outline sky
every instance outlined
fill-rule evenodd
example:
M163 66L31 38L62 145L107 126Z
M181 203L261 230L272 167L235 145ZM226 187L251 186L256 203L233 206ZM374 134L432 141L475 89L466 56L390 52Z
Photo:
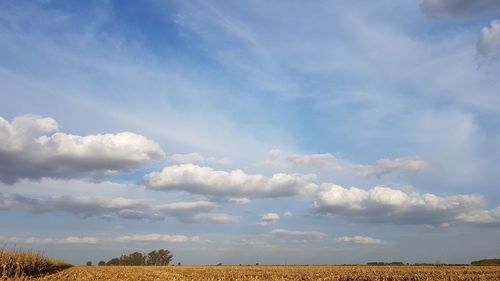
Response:
M256 1L18 1L0 0L0 246L9 249L29 249L78 264L109 259L127 253L165 248L173 252L175 264L350 264L383 261L462 263L500 256L500 194L498 179L500 157L500 4L497 0Z

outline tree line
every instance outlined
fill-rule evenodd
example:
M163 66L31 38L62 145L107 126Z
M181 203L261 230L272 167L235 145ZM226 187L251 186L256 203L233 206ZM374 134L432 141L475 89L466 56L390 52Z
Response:
M101 260L98 264L100 266L106 266L104 265L113 266L164 266L168 265L172 260L173 256L169 250L163 249L155 250L145 254L138 252L134 252L128 255L122 255L116 258L113 258L106 262ZM87 263L87 265L91 265L91 263Z

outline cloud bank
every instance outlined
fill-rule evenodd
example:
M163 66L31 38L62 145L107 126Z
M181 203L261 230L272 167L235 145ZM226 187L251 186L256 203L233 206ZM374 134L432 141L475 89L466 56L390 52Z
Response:
M129 132L123 132L115 134L101 134L82 136L57 132L51 135L47 134L58 130L58 125L55 119L31 115L17 116L11 123L0 117L0 181L8 184L12 184L22 179L61 178L101 178L118 174L139 167L148 161L163 158L165 154L157 143L143 136Z
M447 225L454 222L464 222L488 225L499 224L499 209L489 210L482 210L485 203L483 196L477 195L438 196L430 193L421 194L416 192L407 192L387 187L379 186L366 190L354 187L346 188L333 184L323 184L314 205L314 213L330 216L334 215L347 217L356 221L402 224Z
M195 194L222 196L274 197L280 197L291 196L310 193L315 190L316 185L312 183L316 176L309 174L287 174L281 173L268 177L258 174L248 174L240 170L235 170L228 172L215 170L209 167L203 167L191 164L183 164L165 167L161 172L153 172L144 176L144 181L147 186L152 189L165 191L176 190L184 191Z

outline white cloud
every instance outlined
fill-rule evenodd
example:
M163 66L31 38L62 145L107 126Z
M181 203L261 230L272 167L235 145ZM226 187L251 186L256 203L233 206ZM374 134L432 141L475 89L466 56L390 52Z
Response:
M53 238L28 237L27 238L15 237L10 237L8 238L4 237L0 237L0 241L3 241L4 243L23 244L95 244L100 243L96 237L86 237L70 236L68 237L59 239Z
M480 210L468 213L460 214L457 218L462 221L474 224L481 225L500 225L500 207L497 207L497 208L489 210Z
M346 237L339 237L335 239L336 242L343 243L357 244L366 245L377 245L383 244L387 243L381 240L370 237L364 236L356 236L350 237L344 236Z
M200 237L196 236L175 235L152 233L154 234L144 234L138 235L124 236L116 237L113 241L126 243L133 242L157 242L178 243L183 243L192 242L196 243L207 242L207 240L201 240Z
M212 210L216 208L218 204L208 201L199 200L201 201L179 202L169 203L155 206L154 208L155 210L171 214L180 214L193 213L204 212Z
M164 157L164 153L157 143L140 135L129 132L123 132L115 134L101 134L82 136L63 133L46 134L58 130L58 123L53 119L30 115L23 115L15 118L10 122L0 117L0 181L11 184L21 179L60 178L100 178L114 175L140 166L148 161Z
M383 175L392 173L397 172L405 172L416 173L428 169L430 165L426 162L422 160L418 159L404 158L398 158L394 159L383 159L377 160L374 165L365 165L352 168L358 176L365 177L379 177Z
M165 167L161 172L153 172L145 176L144 180L147 186L152 189L165 191L172 190L181 190L196 194L226 196L276 197L291 196L310 193L315 190L316 185L311 182L315 179L315 175L295 174L286 174L282 173L274 174L271 178L258 174L253 175L247 174L241 170L234 170L230 172L215 170L209 167L203 167L191 164L183 164Z
M246 205L251 203L251 200L247 198L229 198L228 201L229 203L237 205Z
M345 188L334 184L323 184L318 195L318 199L314 203L315 210L318 214L327 215L336 215L349 217L359 221L384 222L400 224L419 224L438 225L444 223L463 221L460 217L482 209L485 202L484 198L479 195L460 195L443 197L428 193L422 194L414 192L407 192L387 187L378 186L369 190L365 190L353 187L349 188Z
M282 169L294 167L299 167L321 169L328 171L340 172L354 174L355 176L367 178L370 177L380 177L387 174L400 172L415 173L423 171L430 167L429 163L420 159L416 158L379 159L372 165L363 165L351 163L344 160L338 159L330 153L310 154L292 154L287 156L282 159L279 157L283 154L280 152L279 154L275 153L266 160L257 164L257 166L278 169ZM270 152L271 155L273 151Z
M293 213L289 211L287 211L283 213L283 216L286 217L293 217Z
M421 5L422 10L427 14L438 17L440 16L445 17L456 18L476 16L488 14L492 14L500 12L500 2L496 0L424 0Z
M232 162L229 158L225 157L222 158L210 157L205 158L204 156L199 153L195 152L191 153L183 154L175 154L170 157L173 160L179 163L184 164L194 164L207 163L223 165L227 165L232 163Z
M482 56L483 58L491 60L497 60L500 56L500 20L495 20L490 23L490 26L485 27L482 29L480 38L476 46L478 55Z
M296 231L284 229L272 229L271 234L278 238L288 238L302 240L309 240L320 239L325 237L328 236L324 233L316 231Z
M278 222L280 220L280 216L276 213L270 212L271 213L267 213L261 216L261 222L257 223L259 225L264 226Z
M192 217L192 220L196 222L203 223L225 224L232 223L239 221L240 217L221 213L200 213L202 214L197 214Z

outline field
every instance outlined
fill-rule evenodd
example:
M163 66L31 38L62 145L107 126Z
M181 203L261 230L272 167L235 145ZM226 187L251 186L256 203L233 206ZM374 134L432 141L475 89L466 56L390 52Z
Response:
M27 252L23 251L6 251L0 249L0 279L24 278L25 276L34 277L52 273L71 267L72 265L63 261L56 260L48 258L38 253Z
M127 266L94 266L88 267L80 266L70 268L54 274L43 277L35 280L79 280L83 281L92 280L170 280L174 281L203 280L212 281L221 280L304 280L361 280L365 281L376 280L396 281L403 280L500 280L500 266L171 266L167 267Z

